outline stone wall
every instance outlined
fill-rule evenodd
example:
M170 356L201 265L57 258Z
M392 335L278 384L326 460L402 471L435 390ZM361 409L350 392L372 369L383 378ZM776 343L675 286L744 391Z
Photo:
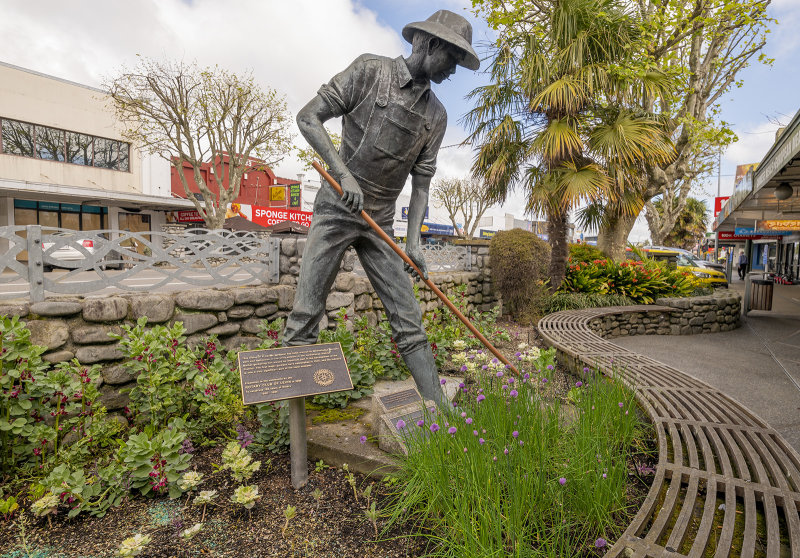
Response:
M103 366L101 393L103 403L112 411L126 406L127 396L119 392L133 380L121 365L122 355L115 340L107 334L122 334L122 325L133 325L141 316L147 316L148 323L169 324L183 322L190 345L200 343L211 335L217 335L222 345L228 349L257 346L259 342L257 335L261 321L287 316L292 307L305 238L283 238L281 248L280 266L281 272L280 284L212 289L197 289L171 293L141 294L126 293L110 296L85 297L69 296L49 298L43 302L31 303L25 299L0 302L0 315L17 315L27 323L33 343L46 347L45 360L55 363L77 358L82 364L99 364ZM350 315L365 315L371 325L376 325L383 307L367 279L352 272L356 254L349 250L326 302L326 313L320 327L332 327L335 316L342 308ZM460 285L466 285L468 307L486 310L497 304L488 275L488 248L473 249L473 272L431 273L431 279L445 293ZM422 311L432 311L442 304L427 287L421 287L420 294Z
M656 301L656 305L670 308L670 310L655 309L641 312L623 313L596 318L588 323L594 332L605 338L635 335L683 335L727 331L740 327L741 303L741 296L736 293L724 291L717 291L712 295L688 298L661 298Z

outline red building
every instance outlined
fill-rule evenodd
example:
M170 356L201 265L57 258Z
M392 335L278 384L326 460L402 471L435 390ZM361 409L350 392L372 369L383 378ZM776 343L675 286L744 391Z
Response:
M243 174L239 196L232 203L255 206L285 208L301 208L300 181L277 177L274 173L263 161L253 158L250 161L251 168ZM200 173L209 190L215 193L219 192L215 176L216 168L210 163L205 163L201 166ZM186 198L186 194L176 168L171 167L171 191L175 196ZM195 181L193 168L188 164L184 163L183 172L192 193L200 194L200 190ZM228 167L229 169L227 154L222 161L223 183L227 183Z

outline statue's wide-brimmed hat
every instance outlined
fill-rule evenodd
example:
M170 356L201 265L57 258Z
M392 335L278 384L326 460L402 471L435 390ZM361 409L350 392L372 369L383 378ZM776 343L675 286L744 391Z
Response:
M410 23L403 28L402 35L408 42L412 42L413 35L417 31L423 31L444 41L458 48L464 55L459 63L463 67L473 70L479 69L480 61L471 44L472 38L472 26L464 17L447 10L439 10L425 21Z

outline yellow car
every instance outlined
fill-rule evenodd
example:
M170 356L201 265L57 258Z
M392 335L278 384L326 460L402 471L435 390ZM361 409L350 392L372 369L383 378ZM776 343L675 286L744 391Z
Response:
M680 252L662 249L645 248L642 251L652 258L659 260L664 260L676 265L679 270L688 272L693 274L701 285L706 287L721 288L728 288L728 282L725 273L713 269L698 266L690 257L685 254Z

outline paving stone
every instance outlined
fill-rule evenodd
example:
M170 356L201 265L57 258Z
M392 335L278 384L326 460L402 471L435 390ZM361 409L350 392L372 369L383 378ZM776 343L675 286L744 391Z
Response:
M133 321L137 321L141 317L146 316L149 323L162 323L168 321L172 316L174 312L175 304L173 297L168 295L151 294L153 295L140 295L130 297L130 309L129 316Z
M29 308L31 313L43 316L55 317L56 316L67 316L76 314L82 312L83 306L80 302L72 301L44 301L32 304Z
M33 344L46 347L49 350L56 349L63 346L69 338L69 330L65 321L61 320L29 320L26 325L30 332L30 340Z
M71 334L73 342L80 344L92 344L113 343L117 340L109 336L110 332L117 335L122 335L122 328L116 325L108 326L97 325L95 326L87 326L74 329Z
M112 297L92 298L86 300L83 305L83 319L87 321L96 322L105 322L118 321L124 319L128 313L128 301L122 297L110 296Z
M219 319L213 314L205 313L189 314L179 313L174 316L172 323L183 322L186 335L190 335L199 331L204 330L217 325Z
M101 345L103 346L92 345L78 348L75 352L76 358L83 364L91 364L104 361L120 360L125 356L117 345Z
M175 301L177 305L183 308L197 310L208 310L223 311L233 306L235 301L233 294L227 291L211 290L195 290L182 292L175 297Z

